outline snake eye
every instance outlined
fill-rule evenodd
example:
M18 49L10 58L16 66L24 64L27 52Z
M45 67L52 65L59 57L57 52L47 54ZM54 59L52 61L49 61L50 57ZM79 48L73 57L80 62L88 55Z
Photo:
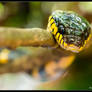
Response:
M58 32L63 35L64 33L65 35L65 30L63 26L61 24L58 28Z

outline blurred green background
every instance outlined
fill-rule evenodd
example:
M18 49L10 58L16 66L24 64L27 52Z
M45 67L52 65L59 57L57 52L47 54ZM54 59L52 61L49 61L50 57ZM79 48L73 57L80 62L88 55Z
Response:
M92 21L92 2L41 2L32 2L34 1L26 2L19 2L15 1L13 2L0 2L0 26L11 27L28 28L33 28L37 27L46 29L48 21L48 18L53 11L56 10L68 10L77 12L79 15L83 16L88 20L91 25ZM47 84L39 86L38 89L53 89L69 90L92 90L92 45L84 51L76 55L76 59L67 71L64 77L58 79L52 83ZM90 41L89 45L91 43Z

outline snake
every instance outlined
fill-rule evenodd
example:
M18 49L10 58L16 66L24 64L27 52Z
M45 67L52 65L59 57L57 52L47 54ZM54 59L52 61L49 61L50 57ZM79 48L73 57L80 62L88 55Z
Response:
M83 17L76 13L72 11L67 11L57 10L53 12L52 13L48 19L47 30L45 31L49 31L53 37L58 46L67 51L70 51L74 53L78 53L82 51L83 51L91 37L91 28L89 22ZM62 74L65 70L72 62L74 60L74 56L72 55L68 56L66 52L65 53L62 51L57 51L56 54L54 49L52 50L53 52L51 53L47 48L44 52L47 54L43 55L44 54L40 55L42 56L38 55L40 58L39 62L38 60L32 60L32 56L31 58L29 52L31 50L27 49L24 50L22 49L13 50L6 48L1 48L0 51L0 67L2 67L2 65L6 65L10 62L16 62L22 60L26 60L32 62L27 68L31 70L29 71L28 71L33 78L35 77L36 78L39 80L45 81L50 80L54 80L58 78L58 76L62 75ZM60 52L60 56L58 58L62 57L61 58L61 60L59 60L54 56L59 55ZM41 62L40 63L42 57L44 60ZM8 70L10 71L11 70L12 73L13 69L12 69ZM54 59L56 60L52 60L52 56ZM21 66L20 67L23 65L21 63ZM30 58L31 60L31 61L29 60ZM17 69L13 70L15 71ZM22 63L24 62L20 62ZM17 66L16 64L15 68L16 66ZM55 55L52 55L53 54ZM20 59L21 58L23 59Z

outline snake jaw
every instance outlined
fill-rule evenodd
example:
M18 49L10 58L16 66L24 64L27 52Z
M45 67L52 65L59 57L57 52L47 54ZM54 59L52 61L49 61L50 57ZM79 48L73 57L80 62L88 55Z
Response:
M80 48L72 44L70 45L69 45L64 49L69 50L73 52L79 53L82 49L82 47L80 47Z

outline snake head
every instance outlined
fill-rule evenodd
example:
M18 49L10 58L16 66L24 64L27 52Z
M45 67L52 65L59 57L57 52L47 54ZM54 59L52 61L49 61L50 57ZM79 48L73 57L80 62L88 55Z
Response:
M49 18L48 29L54 36L58 44L63 48L67 50L71 50L70 51L78 53L78 52L82 51L85 46L87 43L89 39L91 34L91 30L90 25L87 20L83 17L74 12L70 11L65 11L57 10L53 12Z

